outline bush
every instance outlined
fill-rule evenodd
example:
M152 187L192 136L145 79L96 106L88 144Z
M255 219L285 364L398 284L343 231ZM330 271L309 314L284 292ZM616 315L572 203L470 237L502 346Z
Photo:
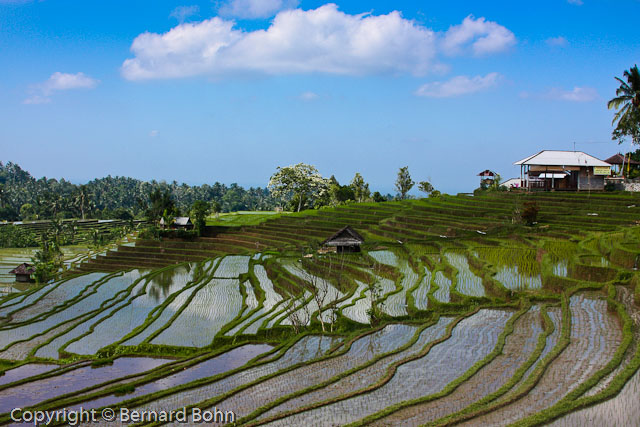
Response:
M0 226L0 247L12 247L16 248L31 247L39 246L35 234L20 227L21 226L8 225Z
M606 191L610 192L615 191L615 184L610 182L609 182L605 184L604 189Z
M539 211L539 207L535 201L528 201L524 203L524 208L521 214L522 219L526 222L527 225L533 225L537 220L537 216Z

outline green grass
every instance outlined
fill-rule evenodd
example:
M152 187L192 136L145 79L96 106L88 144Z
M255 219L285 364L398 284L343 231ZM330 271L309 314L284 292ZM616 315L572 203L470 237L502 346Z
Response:
M215 214L209 216L206 221L207 226L223 226L232 227L253 226L258 225L269 219L278 218L289 213L279 213L271 211L237 211L239 212L222 213L216 218Z

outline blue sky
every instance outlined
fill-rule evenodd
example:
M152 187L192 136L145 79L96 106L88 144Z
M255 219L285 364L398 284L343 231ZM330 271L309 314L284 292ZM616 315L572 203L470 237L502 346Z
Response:
M508 1L480 2L344 1L331 4L306 0L140 1L79 2L68 0L0 0L0 162L15 161L35 176L64 177L78 183L110 174L191 183L236 182L245 186L265 186L276 167L303 162L315 165L324 176L334 175L345 184L359 171L375 191L392 192L398 168L407 165L415 181L428 179L441 191L452 193L471 191L478 185L477 172L489 168L508 178L520 173L511 163L543 149L579 149L604 159L621 149L610 139L612 112L605 107L618 85L613 78L640 61L640 39L634 19L619 18L640 16L640 1L568 0L527 3Z

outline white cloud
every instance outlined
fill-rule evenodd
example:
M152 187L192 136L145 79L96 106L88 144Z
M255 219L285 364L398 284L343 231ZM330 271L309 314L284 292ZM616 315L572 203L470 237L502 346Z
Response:
M81 72L75 74L56 72L51 75L49 79L42 83L30 86L31 96L22 102L26 104L42 104L51 102L50 96L55 92L76 89L90 89L95 87L100 81L87 76Z
M318 98L320 96L319 95L315 93L310 91L305 91L307 92L304 92L299 95L299 99L303 100L304 101L312 101Z
M596 89L588 87L575 87L570 91L562 90L557 88L551 89L546 95L547 98L552 99L575 102L588 102L596 100L598 96Z
M511 31L495 22L487 21L483 17L475 19L471 14L463 20L462 24L450 27L445 34L442 43L442 50L449 55L457 55L462 54L469 50L476 56L480 56L504 51L516 44L516 37Z
M151 132L150 130L149 136L152 138L154 138L158 136L159 135L159 131L157 130L152 130Z
M433 82L425 84L418 89L415 94L419 96L438 98L442 98L459 96L474 93L488 89L496 85L500 78L500 74L493 72L484 76L476 76L471 78L467 76L456 76L447 81L441 82Z
M279 12L268 29L247 32L233 28L235 23L216 17L197 23L184 23L163 34L145 33L138 36L130 47L135 57L125 60L122 66L122 75L131 80L161 78L173 78L205 74L218 75L235 72L255 72L273 74L313 73L313 72L354 75L388 73L408 73L423 75L439 65L435 60L436 48L435 34L431 30L404 18L396 11L383 15L351 15L340 12L335 4L327 4L316 9L305 11L298 9Z
M97 85L99 81L89 77L81 72L74 74L55 72L42 86L43 92L48 95L55 91L74 89L84 88L88 89L93 88Z
M298 0L229 0L222 5L219 10L219 14L223 16L235 17L243 19L251 19L268 18L273 16L283 10L295 8L299 2Z
M199 13L199 6L194 5L192 6L181 6L177 7L171 12L170 16L176 19L180 23L182 23L188 18Z
M567 0L568 3L571 4L580 6L583 5L583 1L581 0Z
M556 47L563 47L568 45L568 43L567 39L561 36L557 36L559 37L553 37L546 40L545 41L549 46Z

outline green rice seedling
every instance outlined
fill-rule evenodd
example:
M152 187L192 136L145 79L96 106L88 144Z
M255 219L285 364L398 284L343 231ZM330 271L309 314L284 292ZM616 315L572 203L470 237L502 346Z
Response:
M239 288L240 284L237 279L221 279L213 278L204 286L196 290L196 294L186 307L171 324L171 325L150 341L151 343L186 347L201 347L209 345L219 331L239 314L242 304L242 298Z
M481 297L485 296L485 292L481 278L477 276L470 270L468 262L466 258L463 254L454 252L446 252L445 256L450 264L457 270L456 279L456 290L460 293L467 296Z
M433 283L439 288L433 292L433 295L436 300L442 303L446 303L450 302L450 290L452 282L444 275L442 271L437 271L433 280Z
M327 423L342 425L354 422L373 414L382 408L421 396L438 392L490 353L497 343L500 334L511 317L511 312L495 310L481 310L474 315L461 321L453 330L451 338L433 347L425 356L398 366L392 378L381 386L366 393L340 400L272 422L271 425L312 425L321 421ZM452 359L457 362L451 364Z
M341 340L340 338L314 335L308 335L299 339L280 356L272 357L262 363L255 364L225 377L207 383L194 386L185 385L181 388L179 393L170 390L164 392L163 396L136 407L151 410L172 410L177 407L194 405L212 398L227 393L263 378L271 376L280 371L299 364L303 364L313 359L323 356Z
M386 250L382 250L378 251L372 251L368 252L369 256L370 256L376 261L383 264L394 267L398 267L398 258L392 251Z
M362 282L356 281L358 285L357 289L352 296L352 297L339 304L343 316L359 323L366 324L370 323L368 312L371 308L371 301L370 290L368 289L368 285Z
M99 311L103 304L131 285L139 276L139 272L133 271L121 276L116 276L102 284L97 284L95 288L88 292L84 298L75 304L71 304L58 312L42 319L31 322L15 328L0 331L0 346L7 348L14 343L28 339L37 335L42 335L52 328L59 326L63 326L74 319L77 319L86 314ZM40 343L32 341L33 348L37 347Z
M424 269L424 274L421 280L419 285L413 293L414 303L416 309L421 310L426 310L428 307L428 297L430 290L432 278L432 273L427 267L423 267Z

